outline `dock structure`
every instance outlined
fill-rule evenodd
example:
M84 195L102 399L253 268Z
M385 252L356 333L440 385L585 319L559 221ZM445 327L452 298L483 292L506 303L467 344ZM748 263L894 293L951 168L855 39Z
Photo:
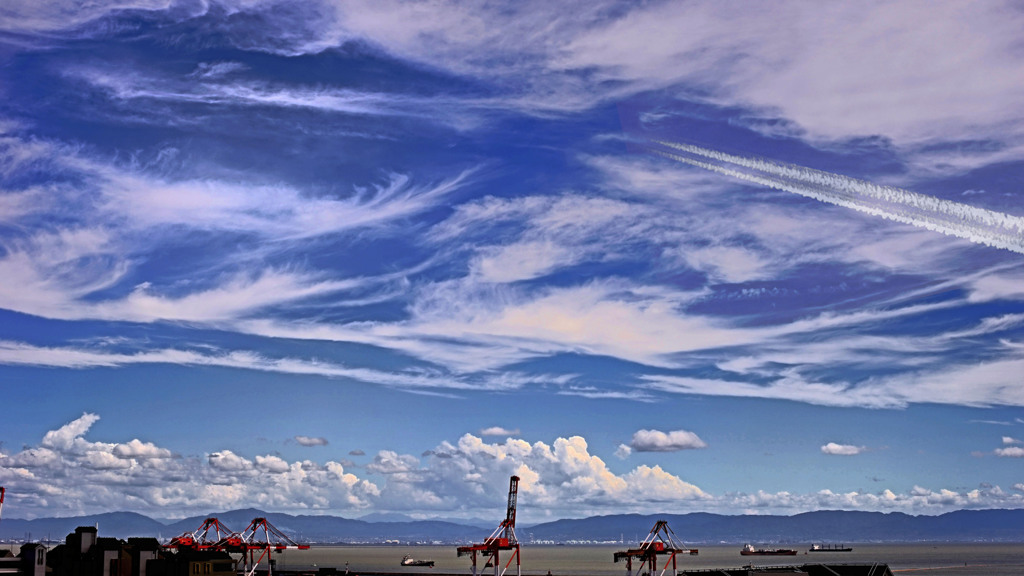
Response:
M634 560L638 562L638 572L647 566L646 572L651 576L664 576L670 564L672 569L670 575L675 576L677 571L676 556L680 554L696 555L699 550L682 547L677 541L666 520L658 520L646 538L638 547L614 553L614 562L626 560L626 576L633 576L633 566ZM659 556L668 556L658 572Z
M721 569L681 570L676 576L760 576L783 575L824 576L894 576L892 571L887 564L873 563L851 564L831 564L816 563L810 564L783 566L746 566L741 568Z
M520 559L520 545L515 534L515 526L518 484L520 477L513 475L510 479L506 519L500 523L497 529L481 543L457 548L457 556L471 555L472 565L472 575L477 576L477 557L478 553L486 560L485 567L493 567L495 576L502 576L511 564L512 560L516 560L516 575L521 576ZM500 551L511 551L511 555L503 567L501 565Z

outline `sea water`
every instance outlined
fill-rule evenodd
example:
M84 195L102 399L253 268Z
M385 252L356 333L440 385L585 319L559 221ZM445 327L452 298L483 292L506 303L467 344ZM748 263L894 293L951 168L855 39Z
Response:
M763 566L798 565L808 563L885 563L897 574L933 576L1024 576L1024 544L867 544L845 543L854 549L850 552L808 552L810 545L784 545L799 552L797 556L740 556L740 545L694 545L699 551L698 555L677 555L677 569L737 568L748 565ZM391 546L315 546L308 550L290 550L275 554L277 568L285 570L324 567L348 568L351 574L363 572L383 572L416 576L429 576L430 572L471 575L470 557L457 557L455 546ZM550 571L553 576L626 576L626 563L613 561L614 552L626 549L628 545L590 546L523 545L521 549L521 573L525 576L544 576ZM435 568L399 566L404 555L435 562ZM482 559L478 559L478 571L488 576L493 574L493 568L484 569ZM511 576L517 572L514 559L504 575ZM502 567L511 557L504 552L499 561ZM666 556L661 556L657 574L663 569ZM633 574L643 571L634 563ZM671 564L664 575L671 576Z

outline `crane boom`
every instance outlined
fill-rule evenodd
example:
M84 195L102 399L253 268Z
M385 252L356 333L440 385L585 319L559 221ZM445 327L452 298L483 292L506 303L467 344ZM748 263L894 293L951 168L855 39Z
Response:
M517 496L519 476L512 475L510 479L506 519L503 525L504 529L504 536L511 542L515 542L515 535L514 531L516 516Z

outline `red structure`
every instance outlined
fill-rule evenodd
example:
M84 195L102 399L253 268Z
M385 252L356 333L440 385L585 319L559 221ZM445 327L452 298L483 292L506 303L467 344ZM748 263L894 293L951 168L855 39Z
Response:
M259 564L266 558L268 562L268 575L272 574L273 564L270 558L272 552L278 552L288 549L310 549L309 545L298 544L271 524L266 518L255 518L244 531L240 533L231 531L215 517L206 519L196 531L173 538L164 548L176 548L179 552L200 550L242 555L234 564L242 564L242 571L247 576L253 576Z
M626 576L632 576L633 560L639 561L638 571L647 566L647 573L651 576L663 576L671 563L672 568L671 575L676 575L676 555L683 553L696 555L699 550L683 548L676 542L674 533L668 526L667 521L661 520L656 522L646 539L636 548L614 553L614 561L618 562L625 559L627 564ZM658 573L659 556L669 556Z
M232 534L222 543L227 552L242 551L243 570L246 576L253 576L259 564L265 557L268 561L268 576L272 574L273 563L270 559L271 551L280 552L287 549L308 550L310 546L296 543L275 527L265 518L255 518L244 531L241 535ZM257 551L261 552L257 559L256 555Z
M491 535L481 543L457 548L457 553L459 557L469 554L472 560L472 576L477 576L477 553L481 554L486 560L485 567L493 566L495 576L503 576L513 559L516 561L516 575L521 576L520 565L520 547L514 531L516 514L518 484L520 477L513 475L510 480L506 518ZM503 568L500 562L500 554L501 550L513 551Z
M0 487L0 516L2 516L2 511L5 492L5 488L4 487Z
M227 542L235 534L215 517L205 519L199 528L191 533L187 532L177 537L172 538L170 542L163 547L167 548L202 550L223 550ZM237 537L237 543L241 545L241 539ZM211 529L215 538L210 537Z

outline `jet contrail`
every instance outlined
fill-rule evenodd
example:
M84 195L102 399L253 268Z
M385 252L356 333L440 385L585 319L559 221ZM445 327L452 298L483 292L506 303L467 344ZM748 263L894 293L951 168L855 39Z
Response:
M663 141L650 141L648 147L652 152L677 161L780 190L789 192L965 239L977 243L1005 249L1024 254L1024 218L938 198L891 186L884 186L846 176L764 159L736 156L692 145Z

